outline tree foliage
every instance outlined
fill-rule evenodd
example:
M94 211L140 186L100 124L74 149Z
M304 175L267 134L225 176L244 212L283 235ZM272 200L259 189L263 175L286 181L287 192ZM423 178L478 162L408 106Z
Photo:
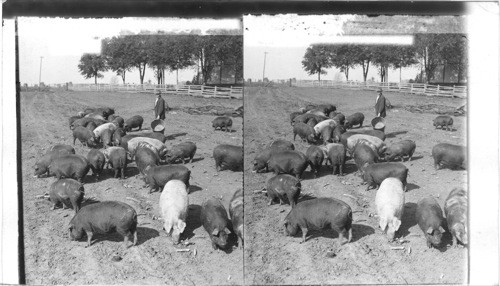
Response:
M96 54L87 53L82 55L80 62L78 66L80 72L86 79L94 77L95 81L95 84L97 84L97 78L101 78L104 76L100 72L106 71L108 69L106 63L105 59L102 55Z
M125 85L126 72L131 70L130 69L134 66L131 60L133 51L130 46L130 41L124 37L114 37L103 39L101 43L101 54L106 60L108 67L118 75L121 76L123 82Z
M322 80L321 79L321 74L326 74L326 69L332 67L331 54L331 48L327 45L313 45L308 47L302 61L302 65L304 69L309 75L318 74L318 81Z

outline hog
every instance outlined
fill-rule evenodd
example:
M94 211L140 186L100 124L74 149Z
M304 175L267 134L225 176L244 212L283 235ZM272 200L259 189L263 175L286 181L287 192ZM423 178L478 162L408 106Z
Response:
M344 127L341 125L337 125L333 130L332 135L333 139L333 143L339 143L342 135L345 131Z
M196 152L197 148L196 144L192 142L184 142L173 146L170 150L166 151L165 158L166 156L166 163L169 164L175 163L177 160L181 160L184 165L186 163L185 158L189 158L189 163L193 163L193 158Z
M442 226L443 222L443 213L441 208L437 200L433 197L429 196L422 199L418 201L416 210L415 214L416 220L419 226L423 232L426 238L428 248L434 247L438 247L441 243L442 235L445 231Z
M49 194L50 200L53 204L52 210L54 210L58 205L62 205L63 209L67 207L72 207L76 214L81 207L84 195L84 189L83 184L73 179L61 179L51 184Z
M104 168L104 166L106 162L105 155L100 151L95 149L91 149L87 155L87 159L90 164L90 168L92 171L93 175L95 175L97 180L101 174Z
M202 225L209 235L211 242L212 246L214 250L218 247L222 249L226 249L228 242L228 236L230 232L227 226L228 224L228 218L226 210L222 204L218 199L213 197L209 199L202 204L201 215L200 214Z
M116 118L119 116L115 115L111 115L109 116L108 116L107 120L111 122Z
M337 170L337 165L339 168L339 173L338 171L339 176L343 176L344 175L343 171L345 166L345 162L346 152L345 147L341 144L335 143L331 143L327 153L326 156L326 162L330 162L330 163L332 167L332 175L336 175L335 174Z
M313 127L310 126L304 123L299 122L294 125L293 130L293 138L294 142L297 134L298 134L300 138L304 141L305 140L309 143L314 143L316 140L316 134Z
M344 126L345 122L345 115L341 113L338 113L336 114L331 118L336 121L338 125L340 125Z
M163 158L167 150L166 146L160 141L156 139L144 137L137 137L130 139L127 143L128 151L131 157L132 158L133 158L139 145L139 143L144 142L148 143L151 147L155 150L160 158Z
M131 131L134 128L138 128L139 132L142 128L142 125L144 120L142 116L138 115L134 115L126 120L123 126L124 130L127 132Z
M384 153L387 147L385 143L383 141L376 137L368 135L362 134L356 134L349 137L348 136L347 143L347 150L352 154L353 151L355 146L359 140L363 139L368 141L369 142L374 146L375 146L376 150L374 150L379 156Z
M81 118L80 116L71 116L68 120L70 128L72 127L70 126L74 123L73 122Z
M226 144L220 144L214 148L213 153L213 157L215 161L215 164L217 172L222 170L227 169L234 171L241 171L243 168L243 146L237 146Z
M322 165L324 158L324 154L322 150L318 147L313 145L307 149L306 154L307 159L312 171L315 179L317 177L320 169Z
M86 115L85 112L81 111L76 114L79 116L77 117L82 118Z
M157 166L147 165L144 170L144 182L149 185L149 193L160 190L171 180L179 180L183 182L187 188L186 190L189 194L189 187L190 185L189 180L191 175L191 171L187 167L180 165L167 165Z
M114 132L111 129L107 129L107 130L102 131L101 135L101 139L103 144L103 147L106 148L109 146L112 146L112 136Z
M448 228L452 236L452 244L455 248L458 246L457 242L459 241L464 245L468 244L468 235L467 237L468 229L467 216L468 198L466 190L462 188L454 188L449 194L445 202L444 207L444 212L446 217Z
M118 128L114 131L116 132L113 132L112 139L113 146L119 146L121 145L122 137L123 137L127 134L125 132L122 128Z
M315 134L319 135L326 126L336 127L337 125L336 121L332 119L327 119L325 120L324 120L315 125L314 128Z
M138 169L142 175L145 175L145 169L149 166L153 167L154 166L158 166L160 161L158 154L145 147L138 147L135 153L135 159L136 165Z
M219 116L221 117L216 117L212 122L212 127L214 128L214 132L218 127L222 132L225 128L225 131L230 132L231 132L233 122L231 118L226 116Z
M408 156L408 160L406 161L410 161L413 155L416 148L416 145L414 141L410 140L404 140L395 143L389 146L385 151L385 158L387 161L391 161L397 157L401 158L401 161L404 161L404 156Z
M84 127L87 129L93 132L97 127L96 123L94 122L90 122Z
M332 112L336 111L336 106L332 104L319 104L316 109L320 110L321 111L325 114L328 114Z
M93 118L85 117L74 121L70 126L70 128L72 131L75 127L80 126L85 127L91 122L92 122L98 126L108 122L105 120L97 119Z
M88 114L92 113L96 110L93 108L86 108L83 112L84 116Z
M295 150L291 148L290 149L290 145L288 145L282 144L284 145L275 146L271 146L263 150L257 155L253 161L253 172L267 172L268 170L268 162L272 155L281 151L291 150Z
M300 112L292 112L289 117L290 117L290 124L293 125L294 119L298 116L304 113Z
M307 113L299 115L294 118L292 126L300 122L303 123L307 123L308 120L312 118L316 119L317 122L321 121L326 118L324 117L319 116L309 113Z
M387 178L393 177L394 178L399 178L406 190L407 180L408 168L404 165L400 163L385 162L381 163L373 163L371 164L365 163L363 175L363 179L367 184L366 192L368 191L372 185L379 185Z
M123 128L124 126L124 122L125 122L123 118L119 116L117 116L112 119L108 119L113 123L119 128Z
M312 110L318 107L317 106L317 105L312 104L308 104L304 109L306 112L310 110Z
M371 136L376 137L383 141L384 141L386 137L385 133L379 130L365 130L361 129L363 130L357 130L353 131L343 132L341 136L340 141L346 148L347 146L347 142L348 138L354 135L357 135L362 134Z
M333 143L333 135L334 127L327 125L321 132L321 137L323 140L323 144Z
M363 174L366 167L368 165L378 162L378 155L368 146L364 144L357 144L354 149L353 156L353 158L357 167L359 171Z
M102 116L102 115L95 113L92 113L88 114L84 117L90 118L102 120L106 120L105 117Z
M344 202L343 201L331 198L316 198L298 203L288 214L285 219L285 231L288 236L295 236L299 227L302 232L302 242L305 242L308 231L310 228L319 229L331 228L339 234L339 240L343 245L342 240L345 240L345 235L348 234L347 243L349 243L352 239L352 223L353 217L351 207Z
M268 146L271 147L283 148L283 150L295 150L294 144L291 142L286 140L280 139L276 139L278 140L275 140Z
M127 165L127 155L126 150L121 147L109 147L103 151L103 153L106 159L107 163L107 167L111 166L114 170L114 178L118 177L118 172L122 173L121 174L121 180L125 179L125 172Z
M56 144L49 149L46 154L47 154L51 151L60 151L65 150L69 153L67 154L75 154L75 150L72 146L64 144Z
M53 160L49 167L50 172L48 173L51 175L55 175L58 180L62 178L75 178L81 183L83 179L90 169L90 164L86 158L79 155L65 155Z
M346 129L354 128L353 127L354 125L358 125L359 123L359 128L361 128L363 126L364 116L362 113L358 112L346 117L344 125Z
M136 133L130 133L130 135L139 135L136 137L144 137L158 140L162 142L164 144L167 138L165 135L159 132L138 132Z
M267 183L267 195L269 199L268 205L270 205L277 199L279 199L280 205L288 202L292 208L296 206L298 199L300 195L301 187L301 182L296 178L288 174L280 174L269 179Z
M103 234L104 233L110 233L116 230L120 235L124 236L124 246L127 247L130 235L133 234L133 245L135 246L137 242L137 214L133 207L125 203L116 201L105 201L97 203L91 204L81 208L71 220L69 226L70 237L72 241L81 239L85 231L87 238L87 248L91 245L92 238L95 233Z
M163 229L166 231L167 235L172 237L173 244L179 244L180 235L185 231L189 203L187 187L181 180L171 180L166 183L160 196L159 204L161 217L163 221Z
M232 224L233 231L238 237L238 246L240 249L243 247L244 237L243 239L244 231L244 217L243 194L243 189L239 188L234 194L229 204L229 212Z
M317 121L315 118L311 118L305 123L308 125L314 128L318 122Z
M436 128L436 130L438 126L442 129L446 128L447 131L452 131L453 122L453 118L449 116L445 115L440 115L442 116L437 116L433 121L433 126L437 127Z
M113 132L117 129L117 126L113 123L106 123L99 126L93 131L95 136L95 138L101 138L102 133L106 130Z
M287 173L293 175L298 179L300 179L301 175L308 165L307 157L303 153L296 151L288 151L281 151L276 153L271 156L268 162L268 169L272 171L277 175L281 173Z
M308 113L320 116L326 116L326 114L321 110L317 109L313 109L306 112Z
M81 126L78 126L73 129L73 144L74 146L77 138L84 146L95 146L97 142L93 132Z
M67 155L74 154L74 150L73 153L65 149L57 149L55 150L49 151L36 162L34 168L34 176L38 178L44 174L48 176L50 175L50 169L49 167L53 161L60 157Z
M432 152L432 156L434 160L434 164L436 171L443 167L451 169L467 169L467 150L465 146L456 145L445 143L439 143L433 147Z
M386 178L381 184L377 192L375 200L376 207L379 218L379 225L382 231L387 234L389 241L394 241L395 233L399 230L404 209L405 200L403 188L403 184L398 178Z

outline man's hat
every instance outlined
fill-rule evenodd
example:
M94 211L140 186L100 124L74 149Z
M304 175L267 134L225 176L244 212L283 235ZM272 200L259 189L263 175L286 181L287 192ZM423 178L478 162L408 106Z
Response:
M382 88L379 88L378 91L378 93L382 93L383 89L382 91Z
M161 90L157 90L156 93L157 95L161 95Z

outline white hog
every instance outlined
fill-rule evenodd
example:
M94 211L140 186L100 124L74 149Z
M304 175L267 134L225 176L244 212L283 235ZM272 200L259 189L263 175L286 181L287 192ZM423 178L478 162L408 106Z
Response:
M337 125L337 123L335 120L331 119L327 119L317 123L314 127L314 131L315 129L316 134L320 134L325 127L329 125L333 127L334 129Z
M161 158L164 156L167 150L166 146L159 140L157 139L145 137L137 137L130 139L127 143L128 151L131 155L133 157L137 148L139 147L139 143L144 142L149 144L151 146L146 146L148 147L152 147L156 152L159 156Z
M347 150L351 153L351 155L354 150L354 148L359 140L364 139L366 140L375 146L377 150L374 150L378 155L383 154L387 147L385 143L380 139L377 137L369 135L361 134L356 134L349 137L348 136L347 143Z
M180 235L185 229L189 202L188 197L188 192L185 184L179 180L171 180L166 183L160 197L159 203L160 209L160 214L164 225L164 229L168 235L172 237L173 244L177 244L179 241Z
M100 138L101 135L104 130L108 130L108 129L112 131L113 133L117 128L117 126L113 123L106 123L99 126L93 130L95 137Z
M401 220L403 213L405 201L402 181L396 178L386 178L381 184L376 195L375 202L378 216L380 220L379 225L382 231L386 232L390 241L394 240L395 233L399 228L401 224Z

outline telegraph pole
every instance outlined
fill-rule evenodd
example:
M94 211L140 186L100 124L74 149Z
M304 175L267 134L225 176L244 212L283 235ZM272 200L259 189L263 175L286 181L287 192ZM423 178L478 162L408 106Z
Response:
M42 62L43 56L41 56L40 59L40 65L39 80L39 91L41 87L41 76L42 66Z
M269 52L264 52L264 58L263 73L263 77L262 81L264 82L265 74L266 57L268 53Z

